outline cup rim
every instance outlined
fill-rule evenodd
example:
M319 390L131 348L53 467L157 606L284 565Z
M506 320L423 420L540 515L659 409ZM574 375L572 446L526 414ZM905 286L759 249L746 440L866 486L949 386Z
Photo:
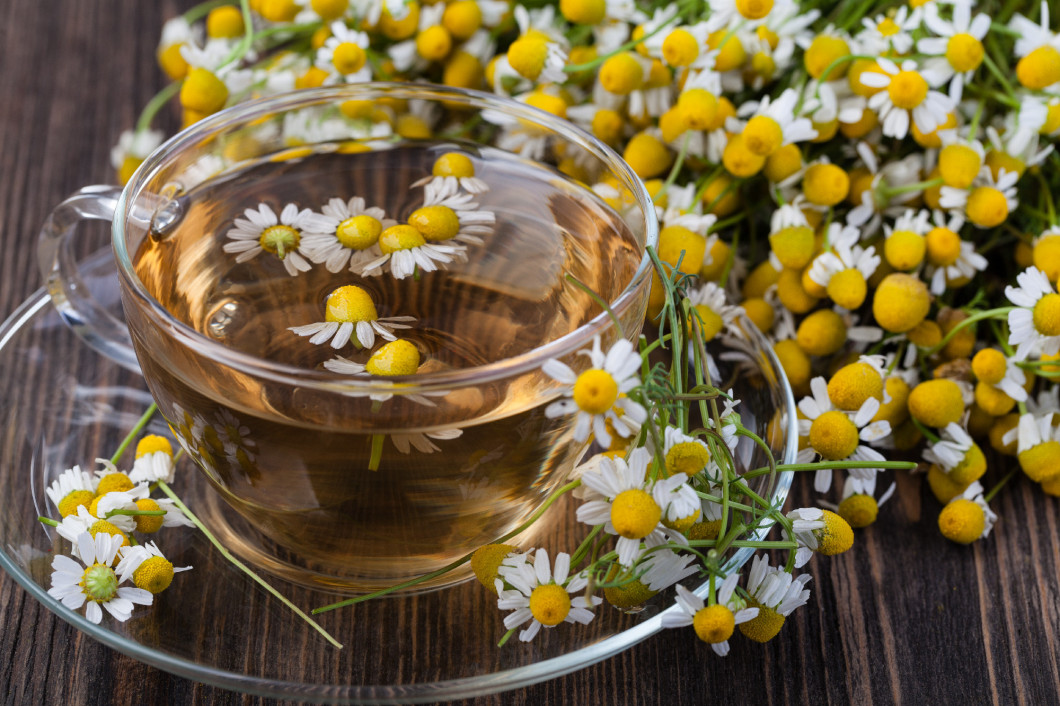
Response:
M407 394L444 390L508 378L539 368L550 358L563 358L583 348L613 325L606 310L569 333L515 356L478 366L442 372L367 379L340 377L334 373L282 364L229 348L203 335L173 315L150 294L134 270L125 240L125 222L136 196L174 154L232 123L247 123L269 114L355 97L387 95L397 98L443 100L474 108L500 110L516 118L540 124L559 136L577 143L606 164L633 196L644 216L644 253L633 276L621 293L608 304L614 312L621 312L631 306L653 267L646 248L657 246L659 227L657 213L645 185L619 154L589 133L565 119L504 96L473 90L423 83L368 82L291 91L271 97L244 102L218 112L178 132L153 151L138 168L119 196L112 228L112 246L125 290L144 304L151 317L171 337L222 364L247 374L285 384L351 394Z

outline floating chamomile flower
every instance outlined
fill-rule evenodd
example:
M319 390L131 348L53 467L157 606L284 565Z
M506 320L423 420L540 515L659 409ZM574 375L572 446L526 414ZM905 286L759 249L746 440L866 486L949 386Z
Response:
M225 252L235 254L237 263L249 261L264 251L273 254L282 261L285 269L293 277L312 268L302 244L302 232L318 230L317 217L310 209L300 209L292 202L285 206L278 217L267 204L261 203L257 209L245 209L245 218L235 218L234 227L225 234L229 241L222 247Z
M740 631L747 637L757 642L766 643L779 633L788 615L808 601L810 592L805 586L812 578L808 573L796 577L779 567L770 567L768 559L760 554L754 557L747 584L748 605L759 609L758 615L739 626Z
M859 229L849 225L844 226L839 223L831 223L828 228L826 235L831 250L815 258L809 270L809 278L826 290L829 297L839 306L848 310L858 309L864 301L868 290L867 280L875 272L881 261L881 257L877 255L874 246L863 248L858 244L860 236Z
M917 42L917 50L921 53L932 57L925 62L925 67L935 72L945 82L950 82L949 95L956 105L963 97L963 87L983 61L985 52L982 41L990 27L991 19L986 13L979 13L973 18L971 14L972 4L971 0L957 0L953 2L952 20L941 19L938 5L929 2L924 9L924 24L938 36L921 38Z
M370 295L363 289L355 285L346 285L336 289L329 294L326 302L325 321L288 328L296 335L310 337L310 343L318 345L329 341L332 347L338 349L351 342L358 348L373 348L376 335L391 342L396 339L395 330L409 328L416 318L409 316L400 316L380 318Z
M792 521L792 531L799 546L796 553L795 567L799 568L806 564L815 552L830 556L845 552L852 547L854 538L851 526L843 517L833 511L816 508L799 508L788 513L787 518Z
M53 481L45 491L63 518L72 515L76 515L79 507L88 507L96 495L97 479L91 472L81 470L76 464L73 468L65 470L58 478Z
M638 428L647 418L647 413L643 406L626 395L640 384L638 373L642 363L641 358L628 340L619 338L605 355L601 349L599 336L595 336L591 351L581 351L580 354L589 356L592 368L578 374L565 364L555 359L546 360L541 370L567 388L563 390L564 399L551 403L544 412L549 419L576 413L574 436L576 441L586 441L591 431L601 445L609 446L612 441L605 422L610 422L613 429L620 437L627 438L633 433L634 425Z
M666 528L662 522L665 516L675 519L686 517L699 509L700 502L684 473L676 473L666 478L653 481L646 477L652 453L642 446L633 451L628 460L602 458L598 466L583 473L581 482L590 490L584 495L585 501L578 509L576 515L578 521L594 526L603 525L606 532L617 536L616 550L619 563L631 567L640 553L642 540L648 547L663 544L667 538ZM670 540L681 542L684 538L678 534L672 534Z
M175 468L172 447L168 439L164 437L155 435L146 435L138 441L135 452L135 460L128 477L135 483L153 483L160 480L167 482L172 482Z
M584 575L569 576L570 558L565 552L557 555L553 571L546 549L537 549L531 565L526 554L510 555L497 571L499 577L495 581L499 609L514 611L505 617L504 625L509 630L530 621L530 625L519 633L519 640L526 642L532 640L542 627L551 628L562 622L588 624L594 616L592 608L602 602L601 597L571 596L586 587L588 580Z
M464 245L428 242L416 227L404 223L387 228L380 233L378 245L382 255L378 258L362 265L360 272L362 276L379 276L385 270L389 270L390 274L397 279L403 279L419 271L430 272L438 270L440 266L465 257Z
M382 377L405 376L415 374L419 367L421 358L419 351L413 343L403 339L396 339L385 344L375 351L364 364L339 356L324 362L323 366L330 371L346 375L360 375L365 374ZM446 390L428 393L402 395L402 398L432 408L435 404L428 396L445 396ZM393 392L369 393L369 399L381 402L395 397ZM348 394L357 396L356 391Z
M480 178L476 177L474 164L468 156L458 152L448 152L438 157L432 167L432 175L413 182L412 187L424 186L425 192L425 199L440 198L456 194L461 189L473 194L483 193L489 190L488 184Z
M57 555L53 560L52 586L48 590L49 595L59 600L67 607L76 611L86 605L86 617L90 622L98 624L102 618L101 606L119 621L126 621L130 616L134 605L151 605L154 596L148 591L138 588L119 586L122 582L115 572L113 566L124 538L101 533L94 537L86 532L77 537L78 555L86 566L65 555Z
M302 239L302 250L310 260L318 264L323 263L329 272L337 273L349 266L350 271L357 272L366 264L379 258L381 253L378 247L379 236L385 228L395 225L396 221L387 218L381 207L367 207L363 197L354 197L346 201L334 197L322 209L322 215L317 218L312 230L305 233Z
M798 406L807 419L799 419L799 435L808 439L808 446L799 452L799 463L808 463L818 456L825 461L884 461L884 456L860 441L879 441L890 434L890 423L886 421L872 421L882 404L876 397L868 397L854 414L835 408L829 396L827 383L823 377L816 377L811 382L812 396L801 399ZM828 491L832 481L832 468L816 470L814 484L817 491L823 493ZM851 474L860 477L868 477L876 473L878 469L851 469Z
M152 594L157 594L169 587L175 573L189 570L193 567L175 567L162 553L154 542L148 542L142 545L125 547L120 551L121 559L116 568L120 583L132 579L137 588L145 590Z
M867 107L878 112L884 136L902 139L908 134L912 122L921 133L927 134L944 124L952 107L952 100L947 96L929 87L941 84L941 77L931 70L918 66L914 60L906 59L900 65L885 57L880 57L875 61L880 70L865 71L860 76L861 83L871 88L882 89L869 98Z
M1005 295L1017 308L1008 314L1009 335L1008 344L1017 346L1014 358L1018 361L1024 360L1031 354L1056 355L1060 350L1060 297L1046 275L1036 267L1031 267L1017 275L1018 287L1006 286Z
M443 195L433 192L425 194L424 204L409 215L408 224L416 228L429 243L453 241L466 244L482 245L483 241L481 236L492 234L496 218L492 211L478 210L478 204L473 201L470 193Z
M984 498L982 486L977 482L972 482L960 496L950 501L939 514L938 525L941 532L947 539L960 544L969 544L977 540L988 536L997 518L996 514L992 511Z
M699 639L711 645L715 653L720 656L726 656L729 651L728 640L732 635L736 626L749 621L757 617L760 609L756 607L747 607L746 602L734 592L739 579L738 573L732 573L721 582L717 589L716 595L717 601L707 606L702 599L679 584L676 588L677 596L676 601L679 611L663 613L661 620L663 627L670 628L682 627L692 625Z
M317 51L314 66L328 73L329 78L324 82L329 83L339 82L356 83L371 80L371 68L367 61L367 50L371 41L366 33L348 28L343 20L337 20L330 25L331 35Z

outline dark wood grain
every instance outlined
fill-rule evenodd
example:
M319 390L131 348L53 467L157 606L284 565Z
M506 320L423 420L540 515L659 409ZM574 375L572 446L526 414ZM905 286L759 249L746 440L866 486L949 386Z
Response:
M572 675L479 701L508 704L573 703L646 704L745 703L768 704L1060 704L1060 538L1057 502L1018 476L993 504L1001 519L989 540L964 548L942 540L935 526L938 506L919 477L902 475L898 491L875 526L859 533L854 550L838 558L813 560L812 601L793 615L778 638L764 647L736 637L729 658L719 659L687 630L664 633L613 658ZM79 186L111 181L107 152L122 130L133 124L138 110L164 82L152 59L161 23L187 4L101 0L6 0L0 4L0 202L0 315L6 316L40 284L35 264L35 234L50 208ZM139 663L88 638L54 616L5 575L0 575L0 694L6 704L97 704L134 703L250 704L277 703L198 684ZM792 506L812 503L810 483L798 482ZM47 399L47 385L33 386L39 401ZM1000 477L1005 462L998 462L989 477ZM292 636L294 651L304 636ZM244 658L255 660L252 644Z

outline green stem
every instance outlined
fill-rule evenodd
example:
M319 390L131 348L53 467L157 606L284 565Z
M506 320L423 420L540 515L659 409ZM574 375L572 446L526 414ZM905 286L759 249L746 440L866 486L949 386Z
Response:
M193 7L182 15L183 18L189 25L200 19L208 15L210 11L218 7L232 4L230 0L209 0Z
M1006 474L988 493L984 495L984 501L989 503L996 494L1016 475L1017 471L1013 469Z
M57 527L60 523L50 518L42 516L40 516L36 519L42 523L51 527Z
M157 410L157 404L153 402L151 404L123 440L110 460L111 463L116 465L125 451L134 439L143 429L148 423Z
M568 272L565 276L567 280L582 290L596 302L609 317L615 326L620 338L625 338L624 328L621 322L608 303L601 297L595 291L572 274Z
M909 418L922 434L929 440L934 443L939 443L941 440L939 436L914 417Z
M378 471L380 465L385 435L381 434L373 434L371 437L371 445L370 456L367 468L371 471Z
M978 312L961 321L943 336L939 343L927 349L921 349L921 355L925 358L929 357L940 350L960 331L964 328L985 319L996 318L998 319L1007 318L1008 314L1019 307L1002 307Z
M148 130L155 117L159 111L179 90L183 81L174 81L166 86L153 96L143 109L137 121L135 128L136 132L142 132Z

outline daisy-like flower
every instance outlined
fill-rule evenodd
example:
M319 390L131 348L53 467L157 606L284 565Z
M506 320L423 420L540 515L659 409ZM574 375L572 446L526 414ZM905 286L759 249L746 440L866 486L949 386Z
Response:
M962 494L949 502L940 513L938 523L941 532L947 539L962 544L969 544L979 539L987 537L997 519L997 515L991 510L983 495L983 488L978 481L971 483Z
M425 177L413 182L412 187L424 186L425 200L429 198L444 198L458 193L462 189L472 194L484 193L489 190L488 184L476 176L474 164L467 155L457 152L448 152L437 158L433 164L431 176Z
M445 10L445 4L421 4L419 12L416 36L396 43L389 47L386 52L398 72L416 74L423 72L432 62L444 59L452 45L452 39L448 32L442 33L442 20Z
M441 448L432 442L435 440L450 440L462 436L462 429L448 429L425 433L413 433L391 434L390 439L399 453L408 454L414 449L421 453L427 454L439 452Z
M767 95L759 102L750 101L740 106L737 115L742 118L746 117L747 121L742 130L744 143L751 152L760 156L767 157L784 145L812 140L817 137L817 132L813 127L811 120L806 117L799 117L796 112L799 95L798 91L788 88L772 101Z
M943 212L936 210L933 217L934 227L926 234L926 253L928 264L926 273L930 278L930 291L935 295L942 295L947 287L964 280L969 280L979 272L987 268L988 262L985 257L975 252L975 244L969 241L961 239L958 234L964 223L964 218L958 213L951 214L948 219Z
M563 385L563 399L550 404L544 412L549 419L572 414L576 414L574 437L579 442L587 440L591 431L598 442L606 447L612 442L607 427L607 421L620 437L627 438L633 433L634 427L630 425L630 420L637 428L648 418L645 408L625 394L640 385L638 373L641 366L641 358L627 339L617 340L605 355L602 351L599 336L596 336L591 351L580 351L580 355L589 355L591 367L580 374L575 373L569 366L555 359L547 360L542 367L543 372Z
M245 209L244 218L236 218L233 227L225 234L229 241L222 247L225 252L236 255L236 262L247 262L263 252L273 254L281 260L288 274L294 276L310 270L311 266L302 243L303 231L318 231L322 228L316 224L319 216L308 209L299 209L295 204L289 203L282 210L279 216L265 203L260 203L257 209Z
M175 469L173 458L172 446L165 437L154 435L149 435L142 438L137 444L134 464L128 475L132 483L153 483L160 480L168 483L172 481Z
M668 535L662 521L665 516L676 518L689 516L700 506L699 498L687 483L688 477L682 473L676 473L665 479L650 481L646 476L652 453L641 446L631 454L627 462L621 459L601 459L599 467L583 472L582 482L592 492L584 494L586 501L578 509L576 515L578 521L594 526L603 525L606 532L617 536L616 550L620 564L631 567L640 553L642 540L648 547L666 543ZM675 533L669 539L680 542L684 541L683 536Z
M841 501L834 510L855 529L864 528L875 522L879 508L891 498L896 488L896 483L892 482L878 500L875 496L876 484L876 475L869 478L858 478L850 475L845 479Z
M153 600L152 594L144 589L120 586L121 582L113 567L124 538L101 533L94 538L86 532L77 537L78 553L85 565L65 555L57 555L52 562L52 584L47 593L72 610L78 610L84 605L87 619L93 623L100 623L103 615L101 606L121 622L129 618L135 605L150 605Z
M378 276L387 270L396 279L403 279L419 271L432 272L451 262L465 257L465 249L464 245L428 242L416 228L410 225L400 224L384 229L379 237L378 246L382 255L376 259L365 263L359 272L360 276Z
M856 36L864 54L883 54L891 50L898 55L907 54L913 46L912 32L919 29L921 21L921 8L916 8L911 11L909 7L902 5L893 15L883 14L871 19L866 17L862 19L863 30Z
M911 122L924 134L930 133L945 122L948 114L953 108L952 100L947 96L929 87L942 83L941 77L935 72L919 66L912 60L904 60L900 66L884 56L877 59L880 71L866 71L860 75L861 83L872 88L883 89L869 98L868 107L879 113L883 135L902 139L908 134Z
M76 465L72 468L66 470L46 488L45 492L59 512L61 517L76 515L79 506L86 507L95 498L98 481L92 473L82 470Z
M492 211L480 210L471 193L444 195L429 189L425 191L425 199L422 206L409 215L408 223L417 229L429 243L454 241L465 244L482 245L482 236L493 234L496 217Z
M891 191L881 194L879 186L885 185L891 190L915 184L921 180L921 172L926 171L923 153L915 152L902 159L890 161L881 166L871 147L866 142L859 142L856 148L866 167L873 176L869 187L862 192L861 202L848 213L847 223L862 229L863 238L868 238L876 232L880 225L884 214L896 217L902 215L907 209L906 204L922 193L916 189L904 189L895 194Z
M1060 475L1060 426L1053 426L1053 412L1048 411L1039 415L1028 413L1020 416L1017 427L1006 434L1003 438L1004 444L1010 444L1013 440L1017 440L1017 458L1024 473L1034 482L1040 482L1053 480Z
M952 5L952 20L944 20L940 15L939 6L929 2L924 9L924 24L937 36L921 38L917 42L917 50L921 53L932 57L925 62L925 67L936 73L943 82L949 82L949 95L955 104L959 104L962 98L964 85L972 76L983 60L985 52L982 42L992 22L987 14L980 13L972 17L972 0L956 0Z
M330 25L331 35L317 51L314 65L329 74L324 83L357 83L371 80L371 68L367 61L367 51L370 41L368 35L364 32L348 28L343 20L336 20Z
M782 627L788 615L808 601L810 592L805 586L813 578L808 573L796 577L779 567L770 567L767 558L762 555L756 555L753 560L751 569L748 575L747 592L749 596L748 604L759 609L758 615L740 626L741 632L750 639L763 643L773 639Z
M339 198L332 198L322 209L322 215L316 219L312 227L321 231L308 231L303 234L301 249L312 262L324 265L329 272L338 273L348 266L350 270L356 272L366 263L378 259L381 254L377 244L383 230L395 224L395 220L387 218L383 208L366 206L365 199L358 196L345 201Z
M676 604L680 611L664 613L661 618L663 627L674 628L692 625L698 637L703 641L711 645L715 653L720 656L726 656L729 651L728 638L732 636L735 626L749 621L758 616L759 607L746 607L746 602L734 593L739 579L739 574L732 573L721 582L716 591L716 602L708 606L694 593L680 585L676 587Z
M519 633L519 640L526 642L532 640L542 627L551 628L563 622L588 624L594 616L591 608L603 601L600 597L572 596L575 592L584 589L588 582L584 575L569 576L570 558L566 553L557 554L554 571L546 549L537 549L532 564L528 562L526 554L519 554L509 563L510 556L498 569L499 577L495 581L499 609L514 611L505 617L504 625L509 630L530 621L530 625Z
M1060 36L1050 30L1049 2L1042 0L1038 24L1019 14L1014 15L1008 26L1020 36L1015 42L1014 53L1020 59L1016 67L1016 76L1022 85L1032 90L1050 89L1060 81L1060 71L1057 66L1060 55Z
M798 453L799 463L808 463L818 456L825 461L855 460L860 461L883 461L883 455L860 442L878 441L889 435L891 430L889 422L884 420L872 422L880 406L880 400L869 396L855 413L848 413L836 408L829 397L827 383L823 377L816 377L810 382L812 395L801 400L798 406L807 419L799 419L799 436L808 438L808 445ZM814 486L818 493L827 492L832 483L832 468L816 470ZM876 473L878 469L851 469L850 473L858 477L866 478Z
M788 513L787 518L792 521L792 531L799 547L796 552L795 568L800 568L808 562L815 551L826 555L835 555L846 551L853 545L853 533L849 524L839 515L831 511L818 508L799 508Z
M730 328L735 320L742 312L741 307L727 303L727 296L724 289L715 282L708 282L689 293L687 299L698 317L703 340L708 341Z
M711 460L709 449L705 442L698 438L687 434L677 427L666 426L664 430L664 445L663 449L665 466L668 473L683 473L687 476L691 477L706 469Z
M941 186L939 204L941 208L964 214L969 221L981 228L992 228L1002 224L1018 206L1017 191L1018 173L1001 169L995 179L990 169L984 166L972 184L968 189L959 189L948 186Z
M981 457L982 453L964 428L957 424L951 422L940 431L941 440L930 444L925 448L922 454L923 459L929 463L937 464L941 470L947 474L954 474L953 480L962 484L975 480L981 475L981 469L975 477L967 476L966 460L975 455ZM986 470L984 462L982 470Z
M416 318L409 316L400 316L380 318L370 295L363 289L355 285L346 285L336 289L328 295L326 302L325 321L294 327L287 329L300 336L310 336L309 342L316 345L329 342L332 347L338 349L351 342L357 347L370 349L374 346L377 335L388 341L396 340L395 330L410 328Z
M191 566L175 567L162 553L154 542L148 542L142 545L123 547L120 552L121 559L115 568L119 582L133 581L137 588L145 590L152 594L157 594L169 587L175 573L191 570Z
M826 289L829 296L839 307L849 310L857 309L863 303L868 291L867 280L875 271L882 259L876 252L874 246L864 248L859 245L860 233L856 227L833 222L829 226L825 234L831 250L814 259L809 272L809 278Z
M1016 361L1022 361L1032 354L1056 355L1060 350L1060 297L1045 273L1033 266L1017 275L1018 287L1006 286L1005 295L1017 307L1007 315L1010 332L1008 343L1017 347L1014 357Z
M164 134L160 131L146 129L137 131L127 130L122 133L117 144L111 149L110 156L111 165L116 171L122 184L127 182L135 170L151 152L160 145L163 140Z
M109 492L99 496L94 513L99 519L104 519L122 531L129 532L136 528L136 518L130 515L120 514L110 514L115 511L130 510L134 511L140 509L137 502L148 497L150 493L148 483L140 483L130 490Z
M515 5L514 15L520 31L520 37L510 45L502 65L495 66L494 90L502 93L504 75L513 75L541 83L564 83L567 77L563 70L568 60L566 39L556 22L554 6L548 6L530 11L521 5Z

